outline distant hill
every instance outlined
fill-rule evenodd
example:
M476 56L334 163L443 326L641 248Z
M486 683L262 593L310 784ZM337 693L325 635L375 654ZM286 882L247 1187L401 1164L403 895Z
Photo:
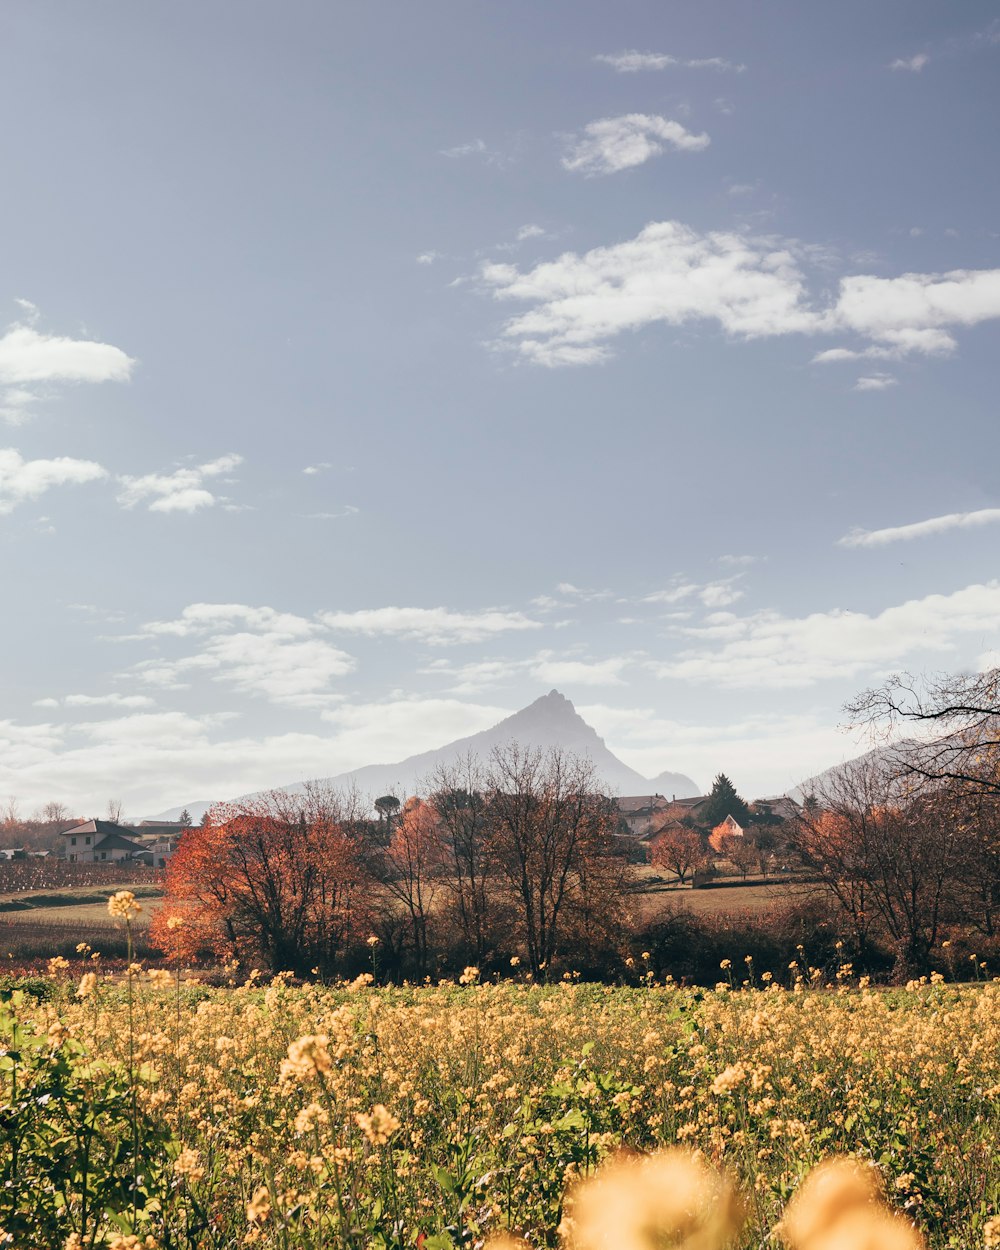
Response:
M601 783L609 792L624 795L645 795L662 794L668 797L694 797L702 792L693 780L684 774L666 771L650 781L620 761L576 711L571 701L554 689L487 730L392 764L375 764L313 781L339 789L352 787L373 798L390 792L404 797L418 792L437 768L453 763L471 752L485 759L493 748L515 741L523 746L562 749L592 760ZM196 822L211 803L188 803L186 807ZM302 791L309 782L303 781L279 787L293 793ZM176 808L155 818L172 819L183 809Z

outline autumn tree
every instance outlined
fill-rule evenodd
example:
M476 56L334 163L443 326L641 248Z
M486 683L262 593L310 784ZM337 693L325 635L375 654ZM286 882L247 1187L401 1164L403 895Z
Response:
M486 767L486 824L488 853L499 879L505 884L514 903L520 934L533 975L550 967L570 917L582 923L585 938L594 934L594 925L618 914L625 868L622 845L616 836L618 823L616 807L600 791L593 762L558 749L545 751L512 743L493 751Z
M410 798L403 806L384 854L383 884L391 897L403 905L409 920L418 970L424 973L428 960L428 927L435 899L440 890L444 848L439 829L439 817L433 805L418 798Z
M348 943L366 929L370 891L356 839L350 833L350 817L339 794L312 786L300 795L277 791L256 798L213 808L208 821L184 832L166 870L166 898L154 921L153 939L175 956L188 957L201 951L263 959L273 971L288 970L304 977L315 968L331 971Z
M663 830L656 836L652 846L651 863L655 866L668 869L674 873L682 887L686 882L687 878L706 862L707 856L703 837L697 830L685 827L678 822L671 827Z

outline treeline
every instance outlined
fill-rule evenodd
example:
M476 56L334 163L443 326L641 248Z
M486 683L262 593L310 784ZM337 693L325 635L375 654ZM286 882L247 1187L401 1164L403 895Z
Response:
M530 750L511 744L484 761L472 757L434 774L423 798L380 798L375 821L355 798L315 787L294 795L282 792L214 810L204 824L185 833L166 873L168 899L153 921L153 940L174 959L240 962L302 976L354 975L367 969L384 978L417 980L459 973L469 965L489 974L616 979L654 974L716 981L722 959L750 958L754 972L787 978L789 965L910 977L937 967L955 972L954 957L973 942L978 955L995 933L998 875L987 841L973 843L967 819L960 837L953 807L934 805L928 797L859 786L856 773L839 782L841 789L806 805L801 817L769 831L785 851L794 851L823 884L766 913L734 919L698 919L665 906L655 917L637 891L632 838L624 836L616 803L601 792L590 762L565 752Z

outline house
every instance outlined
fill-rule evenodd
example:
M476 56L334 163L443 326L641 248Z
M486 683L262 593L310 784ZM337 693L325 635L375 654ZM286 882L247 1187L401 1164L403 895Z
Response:
M649 796L630 796L618 798L616 804L623 822L633 836L642 837L654 822L659 823L670 802L663 796L658 794Z
M717 854L722 851L726 839L735 837L742 838L746 835L743 827L736 821L734 817L730 814L719 824L713 828L709 836L709 845Z
M755 800L751 806L754 812L760 816L777 821L795 820L802 815L802 808L799 803L788 795L779 795Z
M650 796L632 796L616 799L619 812L630 833L642 839L652 828L661 829L667 822L689 820L697 824L699 811L708 801L708 796L700 796L678 799L672 796L668 798L659 794Z
M73 863L115 863L127 860L140 860L144 847L131 828L121 826L109 821L94 819L76 826L62 833L65 843L67 861Z

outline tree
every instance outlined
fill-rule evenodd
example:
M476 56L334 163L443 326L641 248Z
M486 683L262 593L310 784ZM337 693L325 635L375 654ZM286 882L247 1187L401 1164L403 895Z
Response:
M193 822L190 812L185 807L180 814L179 819L180 824L185 827L190 827L193 823Z
M980 674L937 675L921 681L908 674L895 675L880 687L864 691L845 706L855 726L864 726L886 741L880 752L887 768L933 786L943 782L959 782L975 790L1000 795L1000 669L994 668ZM917 731L919 737L890 742L894 734L906 729Z
M485 814L489 855L515 904L518 926L532 974L537 975L550 967L569 917L575 918L588 940L618 912L625 866L620 839L616 838L618 809L599 791L593 762L558 749L544 751L511 743L492 752L486 771L487 803Z
M437 812L433 805L418 798L410 798L405 804L385 852L383 882L390 895L404 904L410 923L413 943L419 972L425 972L428 956L428 921L433 909L434 898L440 887L441 867L444 856Z
M860 955L865 956L875 931L886 936L895 954L897 979L903 979L926 970L929 952L935 944L961 857L962 842L952 798L947 791L924 792L902 783L877 757L869 756L840 768L826 778L819 798L822 809L818 817L803 813L792 841L804 860L820 873L853 926Z
M490 888L491 866L487 832L485 792L487 781L480 759L471 753L451 764L439 766L428 782L432 792L431 801L437 814L442 853L443 886L448 896L450 913L457 923L467 960L478 967L482 963L491 943L496 900Z
M666 868L675 873L679 883L683 886L690 875L707 861L707 855L702 835L697 830L686 828L678 823L658 834L653 843L651 862L654 866Z
M724 821L726 817L731 815L741 826L746 826L749 820L749 809L747 804L737 792L731 781L725 774L721 773L716 776L708 800L698 813L698 822L709 828L714 828Z
M724 835L721 844L721 853L730 861L740 874L741 878L745 880L751 869L759 863L760 855L759 849L754 839L746 836L732 835Z
M351 814L345 811L341 796L320 787L310 787L303 795L277 791L253 799L212 808L208 822L184 832L166 870L166 900L153 921L153 939L178 958L203 952L264 960L273 971L288 970L305 977L315 968L331 972L347 944L367 929L370 892L358 845L349 832ZM183 921L178 928L170 925L173 916Z
M374 806L378 814L379 822L383 843L388 844L392 835L393 819L398 816L401 806L400 800L397 796L389 794L377 798L374 802Z
M110 822L116 824L121 824L123 817L123 805L121 799L109 799L106 806L106 819Z

